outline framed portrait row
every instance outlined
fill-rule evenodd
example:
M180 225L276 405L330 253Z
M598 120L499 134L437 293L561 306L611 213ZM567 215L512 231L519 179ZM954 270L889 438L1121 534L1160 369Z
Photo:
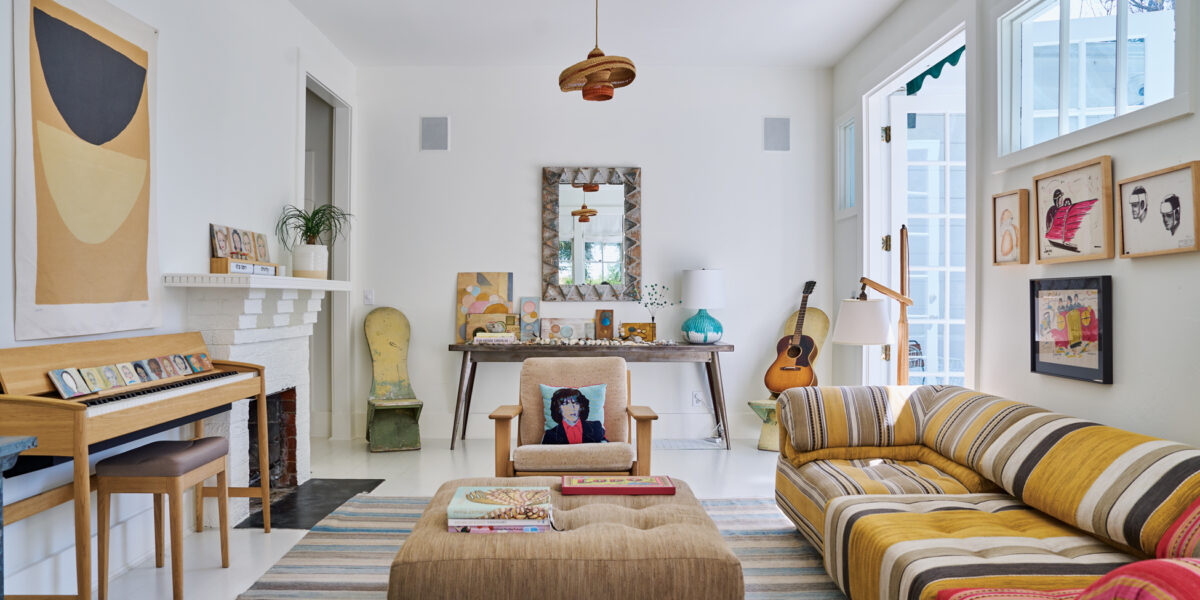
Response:
M992 198L993 265L1028 264L1030 251L1038 265L1114 258L1134 258L1200 250L1200 217L1200 161L1189 162L1121 180L1114 187L1111 157L1103 156L1035 176L1032 193L1023 189L995 194Z
M253 261L266 263L270 262L270 258L267 238L265 234L210 223L211 257Z

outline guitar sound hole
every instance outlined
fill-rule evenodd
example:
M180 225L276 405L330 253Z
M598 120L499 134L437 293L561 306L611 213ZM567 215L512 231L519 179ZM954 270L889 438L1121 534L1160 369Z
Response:
M801 354L801 349L797 346L790 346L787 351L787 356L790 358L796 358Z

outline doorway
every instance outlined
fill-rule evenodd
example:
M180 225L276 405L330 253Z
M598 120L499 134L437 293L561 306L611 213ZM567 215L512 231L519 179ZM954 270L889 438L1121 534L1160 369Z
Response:
M910 254L908 295L915 303L909 310L909 339L895 342L908 344L910 384L965 384L967 380L969 279L968 253L968 205L967 150L970 137L967 125L965 32L957 31L935 45L879 87L867 99L868 120L881 134L868 144L867 192L864 207L866 273L872 278L900 291L899 231L902 225L908 226ZM864 355L864 380L896 382L895 351ZM898 318L898 306L892 306L893 318Z
M305 75L303 89L303 136L300 155L304 209L309 210L324 204L333 204L350 213L350 105L310 75ZM349 302L346 294L326 293L310 339L310 436L318 438L347 439L351 438L350 371L349 357L351 345ZM329 247L329 278L337 280L350 280L350 236L354 234L351 227Z

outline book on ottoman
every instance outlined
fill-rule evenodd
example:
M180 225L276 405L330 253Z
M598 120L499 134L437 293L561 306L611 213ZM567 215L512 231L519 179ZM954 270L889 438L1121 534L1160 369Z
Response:
M543 533L553 530L549 525L518 525L508 526L502 525L500 526L448 526L448 531L454 533Z
M448 525L452 528L470 527L525 526L551 526L551 516L550 487L491 486L487 487L464 486L457 489L447 508Z
M596 476L564 475L562 479L562 494L567 495L674 495L676 490L674 484L668 476Z

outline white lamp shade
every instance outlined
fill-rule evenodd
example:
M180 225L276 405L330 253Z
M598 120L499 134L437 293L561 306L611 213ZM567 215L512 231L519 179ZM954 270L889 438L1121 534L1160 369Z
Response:
M879 345L889 343L892 336L891 323L887 303L881 299L862 300L849 299L841 301L832 337L833 343L852 345Z
M725 299L724 292L722 271L713 269L691 269L683 271L681 302L685 308L702 309L712 309L723 308Z

